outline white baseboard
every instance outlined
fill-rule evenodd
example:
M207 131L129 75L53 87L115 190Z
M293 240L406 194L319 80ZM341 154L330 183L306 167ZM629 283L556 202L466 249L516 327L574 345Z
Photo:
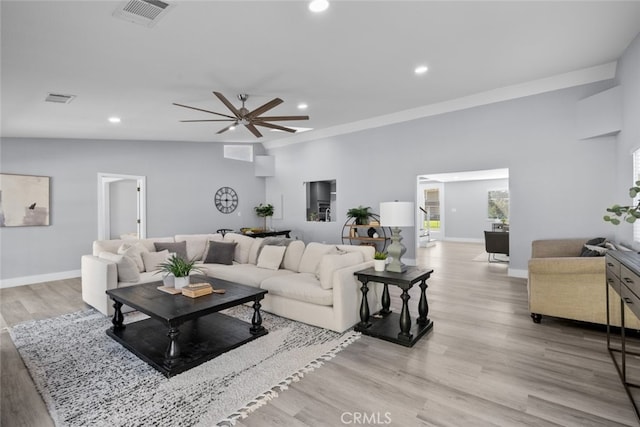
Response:
M521 278L528 279L528 270L516 269L509 268L508 271L508 276L511 277Z
M0 288L7 288L43 282L61 280L80 277L82 272L78 270L44 274L40 275L26 276L0 280Z

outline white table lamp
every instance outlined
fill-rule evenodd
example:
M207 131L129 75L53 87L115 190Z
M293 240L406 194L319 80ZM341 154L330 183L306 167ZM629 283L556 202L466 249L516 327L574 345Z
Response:
M396 201L392 202L384 202L380 203L380 220L381 226L392 227L392 235L391 240L392 242L387 251L388 255L392 258L390 263L387 266L387 271L401 273L405 272L407 268L401 261L401 256L406 252L406 248L401 242L402 238L400 235L400 227L413 227L415 219L414 202L403 202Z

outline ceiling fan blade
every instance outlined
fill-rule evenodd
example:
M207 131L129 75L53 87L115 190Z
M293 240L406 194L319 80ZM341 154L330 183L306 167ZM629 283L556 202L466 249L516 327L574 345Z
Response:
M262 135L252 123L248 123L250 124L246 124L245 127L258 138L262 137Z
M247 115L250 118L256 118L261 114L275 107L283 102L283 100L279 98L274 98L274 99L266 103L252 111Z
M278 121L297 120L308 120L310 116L264 116L257 118L261 121Z
M231 128L237 125L236 124L235 122L217 132L216 133L216 134L220 134L225 132L229 130Z
M234 114L236 118L241 118L240 113L230 101L228 101L226 97L222 94L214 91L214 95L216 95L221 102Z
M235 121L235 119L207 119L203 120L182 120L179 122L222 122Z
M297 131L294 129L274 124L260 121L254 121L253 124L257 126L261 126L273 129L284 131L287 132L294 133Z
M173 103L173 105L179 106L195 110L209 113L229 118L234 120L237 118L228 115L215 112L195 107L185 105L177 103Z

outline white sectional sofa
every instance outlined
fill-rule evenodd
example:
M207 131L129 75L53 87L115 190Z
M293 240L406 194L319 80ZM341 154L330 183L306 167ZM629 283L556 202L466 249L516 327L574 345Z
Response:
M104 291L110 289L161 280L162 276L148 264L151 271L146 271L142 257L137 257L136 264L139 271L129 274L132 268L131 247L145 258L149 264L166 253L156 251L156 243L186 248L186 254L189 259L204 260L197 266L208 276L265 289L268 293L262 303L262 309L268 312L302 322L339 332L346 330L359 321L359 310L361 299L360 284L352 273L373 266L374 248L367 246L333 245L313 242L306 244L299 240L271 238L254 238L234 233L228 233L223 236L218 234L178 235L171 237L136 240L101 240L93 242L93 254L82 256L81 264L83 300L107 316L113 314L112 303ZM233 251L231 264L206 262L207 256L211 262L213 251L222 246ZM380 308L381 287L376 284L369 287L368 300L370 309L374 312ZM231 250L225 243L236 244Z

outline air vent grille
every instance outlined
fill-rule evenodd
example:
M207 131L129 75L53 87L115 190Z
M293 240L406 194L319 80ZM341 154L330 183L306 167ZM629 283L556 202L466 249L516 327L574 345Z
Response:
M49 93L45 99L46 102L59 103L65 103L65 104L70 102L76 97L73 95L69 95L53 93Z
M154 25L172 6L167 3L157 0L131 0L123 2L114 12L113 16L138 24L150 27Z

